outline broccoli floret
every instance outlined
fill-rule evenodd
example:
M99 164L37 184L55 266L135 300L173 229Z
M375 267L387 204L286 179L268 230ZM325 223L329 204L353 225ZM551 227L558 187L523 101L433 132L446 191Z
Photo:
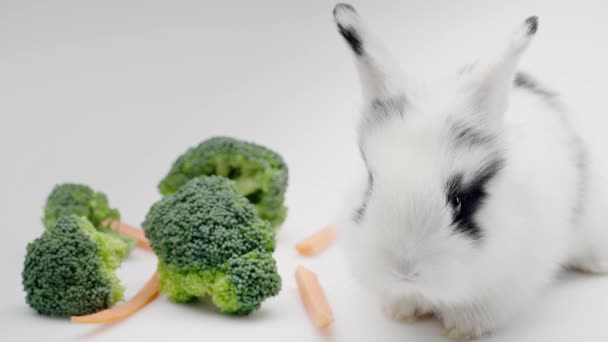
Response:
M253 206L238 190L235 183L227 178L216 176L203 176L191 180L181 187L173 194L166 196L152 206L143 224L148 239L159 260L158 267L161 289L172 301L185 302L201 297L210 296L218 308L223 312L237 314L247 314L257 309L266 298L274 296L280 291L281 281L272 254L275 246L273 229L267 221L259 218Z
M280 155L262 146L227 137L215 137L202 142L197 146L189 149L176 160L167 176L160 182L159 187L161 194L165 195L173 193L188 181L193 178L204 175L217 175L229 178L235 181L238 189L255 207L260 217L267 220L277 229L285 219L287 213L287 209L284 204L284 199L288 181L288 168Z
M65 183L61 184L57 184L48 196L44 210L43 224L48 229L55 226L61 216L74 215L81 217L85 217L99 230L103 232L114 234L126 243L129 247L129 251L133 249L136 244L135 240L118 234L111 231L108 227L104 226L105 222L120 220L120 214L118 210L110 207L106 194L102 192L97 192L87 185L70 183Z
M55 226L60 217L72 214L85 217L95 226L99 228L105 220L120 220L120 214L118 210L110 207L107 197L103 192L96 192L88 186L83 184L63 183L65 184L57 184L48 196L44 210L43 224L47 229Z
M124 290L114 272L128 252L128 246L114 235L99 232L87 218L71 215L58 218L56 225L43 233L41 237L28 244L22 275L23 286L26 293L26 302L40 314L54 316L74 316L90 314L110 307L118 301L122 300Z

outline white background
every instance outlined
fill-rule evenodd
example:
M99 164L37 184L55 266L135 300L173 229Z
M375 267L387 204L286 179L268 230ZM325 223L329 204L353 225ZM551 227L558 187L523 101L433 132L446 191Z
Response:
M340 244L316 259L299 257L292 248L296 241L330 221L338 211L342 194L359 162L353 132L359 103L359 85L349 50L336 32L331 15L333 1L165 1L124 0L27 2L0 0L0 209L2 224L0 243L0 335L2 340L79 341L121 341L131 338L165 341L442 341L439 324L433 321L409 325L390 322L349 276ZM65 320L41 317L26 306L19 281L26 244L43 231L40 219L45 197L56 182L83 182L106 192L127 223L140 224L151 204L159 198L156 186L178 154L204 139L221 133L262 143L282 153L290 167L289 216L278 237L277 259L284 284L282 294L266 302L261 310L246 319L221 316L206 304L176 306L162 297L127 321L104 327L74 325ZM541 16L539 35L523 61L523 67L553 84L603 134L608 122L604 101L608 74L607 6L604 1L358 1L355 6L408 70L423 74L449 72L479 56L529 15ZM565 274L537 302L533 302L508 328L487 341L605 341L608 336L608 278ZM312 326L301 307L293 276L297 263L317 271L335 311L336 321L331 330L321 333ZM131 296L156 268L154 256L137 250L118 272Z

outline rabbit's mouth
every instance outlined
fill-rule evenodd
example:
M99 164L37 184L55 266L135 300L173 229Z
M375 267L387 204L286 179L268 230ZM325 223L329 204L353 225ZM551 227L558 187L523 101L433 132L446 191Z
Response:
M411 271L405 272L398 270L393 270L392 269L391 274L397 281L402 282L412 283L413 282L420 277L420 272L416 271Z

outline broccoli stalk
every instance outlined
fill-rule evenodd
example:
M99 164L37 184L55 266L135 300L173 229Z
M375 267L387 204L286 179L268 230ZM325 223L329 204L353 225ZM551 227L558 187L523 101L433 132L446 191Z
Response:
M237 189L254 205L259 216L263 219L270 221L271 225L277 229L285 219L288 210L283 203L288 180L288 168L280 155L262 146L227 137L215 137L202 142L197 146L189 149L175 161L166 177L160 182L159 187L161 194L166 195L174 193L180 187L193 178L205 175L216 175L229 178L235 181Z
M178 302L189 302L199 297L211 296L213 302L221 311L236 314L247 314L258 309L265 298L277 294L280 290L280 282L277 277L275 261L270 254L254 251L241 256L229 259L225 264L212 270L202 268L198 269L192 269L169 266L160 260L158 268L160 279L161 287L171 300Z
M210 296L215 304L222 312L242 315L247 314L259 308L264 300L277 294L281 288L281 281L272 254L275 244L273 230L268 222L258 217L255 209L244 196L240 194L234 181L218 176L194 178L178 189L174 194L166 196L152 206L143 224L146 235L159 260L158 267L161 290L170 299L177 302L186 302L201 297Z
M23 286L26 293L26 302L40 314L54 316L76 316L89 314L108 308L123 298L123 288L114 272L129 251L129 246L114 235L99 232L87 218L71 215L59 217L54 227L45 231L42 236L28 244L22 276Z
M63 183L55 186L47 199L44 210L43 224L48 229L55 226L61 216L74 215L81 217L85 217L100 231L115 234L129 246L129 252L136 244L136 240L111 232L109 222L120 221L120 214L118 210L110 207L107 196L102 192L97 192L88 186L83 184Z

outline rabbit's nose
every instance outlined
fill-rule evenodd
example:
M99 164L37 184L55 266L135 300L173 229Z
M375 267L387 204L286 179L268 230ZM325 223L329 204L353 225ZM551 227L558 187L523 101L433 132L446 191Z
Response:
M407 281L411 281L416 279L420 277L420 273L411 262L402 262L397 265L397 268L395 274L400 280Z
M419 278L420 275L419 272L401 273L400 271L399 273L395 272L395 277L400 281L405 281L409 282L414 281Z

